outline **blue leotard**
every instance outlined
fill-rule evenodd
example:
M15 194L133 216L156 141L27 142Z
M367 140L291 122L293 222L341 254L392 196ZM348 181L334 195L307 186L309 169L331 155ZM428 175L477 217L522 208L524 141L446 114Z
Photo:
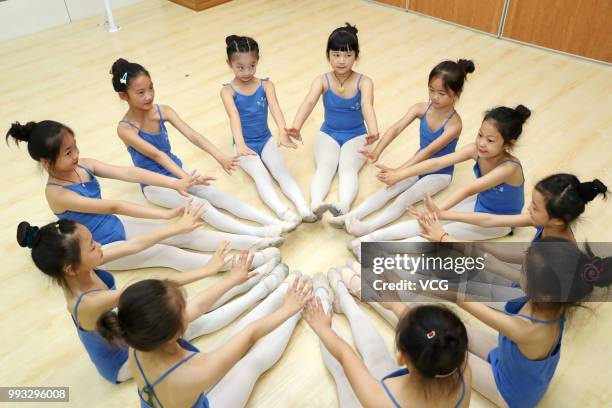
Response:
M524 205L524 176L520 186L513 186L507 183L502 183L496 186L481 192L477 194L477 199L474 211L502 215L513 215L520 214ZM473 168L474 173L477 178L481 177L481 173L478 161L476 157L476 162ZM505 160L498 165L508 162L514 163L521 166L519 162L512 160Z
M455 110L451 113L436 131L431 131L427 122L426 115L431 106L431 101L428 105L426 110L420 120L420 147L417 152L427 147L439 137L441 136L445 129L445 127L449 120L456 114ZM440 157L455 152L458 141L457 137L440 150L432 155L430 158ZM430 174L447 174L452 176L454 171L454 165L452 165L431 173L424 174L419 176L419 179Z
M158 104L156 107L160 120L160 129L158 133L153 134L145 132L132 123L126 120L119 121L125 123L137 130L140 137L144 140L152 145L156 148L170 157L173 162L182 168L182 162L177 156L172 153L167 131L162 113ZM128 151L132 159L134 166L154 172L163 175L171 177L178 178L154 160L143 154L131 146L128 146ZM145 188L146 184L141 184L141 188Z
M233 87L231 83L223 85L231 87L234 92L234 101L240 117L243 138L246 145L260 156L266 144L272 135L267 123L268 117L268 102L264 87L262 83L270 78L264 78L260 80L260 84L254 93L250 95L245 95L240 93Z
M78 323L78 308L83 297L90 293L105 290L103 289L94 289L81 293L78 297L71 316L79 337L91 360L101 375L107 380L114 383L118 383L117 376L121 368L128 359L128 349L125 347L119 347L110 344L95 331L87 331L81 328ZM105 284L110 291L116 289L114 276L110 272L96 268L95 273Z
M400 404L396 400L391 392L385 383L385 380L409 374L408 368L401 368L389 374L382 379L381 382L386 392L389 397L395 408L401 408ZM456 404L455 403L455 408L460 407L463 400L465 396L466 389L464 380L462 375L460 375L462 391L460 398Z
M540 360L531 360L523 355L514 341L500 333L498 339L498 346L489 352L488 360L491 364L497 388L510 408L518 407L523 408L534 407L542 398L552 378L560 358L560 348L565 319L563 315L559 319L549 320L543 320L524 315L518 313L523 306L527 302L527 298L521 298L505 303L505 313L510 316L519 316L535 323L548 324L560 324L559 336L546 357Z
M162 381L177 368L197 354L200 351L190 343L180 338L178 342L181 347L189 351L193 352L167 370L156 380L152 383L149 382L143 370L135 350L133 352L134 357L138 368L145 382L145 386L142 390L138 390L141 403L141 408L153 408L153 398L156 402L156 406L163 408L163 405L154 392L154 387ZM192 406L192 408L209 408L209 403L205 393L201 393L197 401Z
M332 91L328 76L326 73L325 78L327 82L327 89L323 95L324 115L324 121L320 130L330 136L341 146L348 141L356 137L367 133L361 108L361 91L359 87L363 75L360 75L357 81L357 94L351 98L344 98L337 95Z
M85 213L67 210L61 213L54 214L61 219L70 219L86 226L92 234L94 240L103 245L109 243L126 239L125 231L122 223L118 217L112 214L105 214ZM47 185L62 187L72 191L82 196L95 199L101 199L101 195L100 184L92 171L84 166L78 165L90 175L90 180L80 184L75 184L65 185L54 183L48 183Z

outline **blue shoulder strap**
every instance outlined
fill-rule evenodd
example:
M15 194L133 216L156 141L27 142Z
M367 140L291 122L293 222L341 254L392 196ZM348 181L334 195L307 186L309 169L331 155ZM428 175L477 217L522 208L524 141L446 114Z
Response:
M80 326L78 318L78 307L80 304L83 297L84 296L90 293L98 291L102 291L104 289L94 289L87 291L83 292L78 296L77 300L73 309L73 317L77 326L80 328Z
M160 109L159 104L156 104L156 108L159 116L160 118L160 124L163 124L164 120L163 116Z
M421 117L422 118L424 118L429 110L432 104L431 100L430 103L429 101L427 107L425 111Z
M124 123L137 130L138 131L140 131L140 129L135 125L129 121L127 120L122 120L118 122L120 123Z
M326 80L328 88L328 90L331 90L331 86L329 80L327 72L326 74L325 72L324 76Z
M363 74L360 74L359 78L358 78L356 86L357 86L357 90L359 91L360 90L359 88L360 82L363 76Z
M152 396L156 398L161 408L163 406L158 398L155 394L154 387L158 384L176 369L183 364L189 360L199 352L195 351L175 364L169 369L162 374L157 380L152 383L149 382L145 375L136 353L134 349L134 354L135 360L140 371L146 384L142 391L148 396L150 402Z

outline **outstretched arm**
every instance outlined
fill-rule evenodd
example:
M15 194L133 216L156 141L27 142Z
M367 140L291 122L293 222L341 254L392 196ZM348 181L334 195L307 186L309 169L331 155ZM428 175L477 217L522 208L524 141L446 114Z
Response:
M370 145L379 139L379 133L377 121L374 108L374 97L373 82L369 77L363 76L360 86L362 92L361 103L361 107L368 133L366 139L366 145Z
M246 145L242 131L240 116L234 101L234 92L229 86L224 86L221 90L220 95L230 121L230 126L237 152L239 156L252 155L257 155L257 153L255 152Z
M309 92L300 106L293 121L292 127L288 131L288 135L292 138L301 141L300 131L305 121L312 112L320 97L324 90L323 80L322 76L318 76L312 83Z
M161 105L161 107L164 117L192 143L212 156L222 167L228 174L237 167L239 161L238 157L232 157L224 153L215 145L209 140L193 129L182 119L175 110L166 105Z

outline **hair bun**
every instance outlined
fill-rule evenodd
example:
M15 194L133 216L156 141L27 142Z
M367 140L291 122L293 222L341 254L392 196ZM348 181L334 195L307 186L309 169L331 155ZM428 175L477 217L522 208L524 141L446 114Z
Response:
M240 41L241 37L237 35L230 35L225 38L226 47L227 46L233 45L233 42L236 41Z
M589 202L593 200L596 196L600 194L605 194L607 191L607 187L598 179L596 179L591 182L584 182L579 184L578 189L578 194L585 202Z
M11 126L6 135L6 140L10 136L14 138L16 142L23 141L27 143L29 142L34 129L37 123L32 121L28 122L24 125L20 124L21 123L17 121L13 123L12 122Z
M358 32L356 25L352 25L348 22L345 22L345 28L343 28L344 30L349 32L356 36L357 36Z
M37 244L40 239L39 228L35 226L31 226L28 222L24 221L19 223L17 230L17 241L20 246L24 247L32 248Z
M460 59L457 61L457 65L459 65L459 67L463 69L466 74L473 73L475 70L475 66L472 60Z
M515 109L515 111L521 118L524 123L531 115L531 110L520 103Z
M110 73L112 75L122 76L123 74L127 69L130 63L125 59L123 58L118 58L113 64L111 68Z

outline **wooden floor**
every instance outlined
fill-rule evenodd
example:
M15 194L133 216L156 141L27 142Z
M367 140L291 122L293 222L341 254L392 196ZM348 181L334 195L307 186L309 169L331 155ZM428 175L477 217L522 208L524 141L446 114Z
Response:
M528 201L534 181L554 172L572 172L587 180L597 176L612 187L612 67L510 43L363 0L254 1L238 0L198 13L163 0L150 0L116 11L115 17L124 29L112 35L96 27L97 17L0 44L0 129L8 129L11 121L55 119L74 128L82 157L92 157L113 163L130 164L129 156L114 131L126 107L113 92L108 71L118 56L141 63L150 70L157 92L157 102L171 105L191 124L229 153L231 146L230 127L219 97L220 85L233 77L225 64L224 36L235 33L253 36L262 47L258 75L275 81L279 100L289 124L314 77L327 69L324 51L329 32L346 21L357 24L362 50L356 69L369 75L375 83L375 106L381 132L385 130L414 103L427 100L426 78L430 69L442 59L472 58L477 65L457 106L465 124L460 146L473 140L485 110L496 105L526 104L534 112L515 151L525 167ZM0 386L70 386L71 406L119 407L138 406L135 384L110 385L97 375L80 344L59 291L34 268L27 251L18 247L14 238L17 223L23 219L39 225L53 220L43 196L44 175L29 157L25 146L0 148L0 177L1 195L0 243L6 264L0 269L1 329ZM612 306L603 304L577 314L565 332L561 362L541 407L581 406L611 406L612 352L609 346L612 327ZM304 407L336 405L335 386L321 359L316 338L304 322L299 323L283 357L258 383L248 405L252 407ZM344 262L348 235L323 223L301 225L282 248L283 261L309 275ZM223 174L211 159L171 129L173 148L188 165L218 177L217 185L264 208L249 177L242 170L230 177ZM304 126L305 145L297 151L284 151L287 162L306 195L313 170L313 141L323 117L320 104ZM612 204L596 200L576 227L579 238L594 241L611 241ZM408 158L418 146L418 126L412 125L382 157L382 163L394 165ZM145 203L138 186L103 180L104 197ZM371 165L361 172L359 201L380 187ZM168 270L117 272L119 285L153 275L165 276ZM392 329L366 305L362 306L392 349ZM460 165L449 191L473 179L471 165ZM206 351L228 333L229 328L194 342ZM485 399L473 392L472 407L490 407ZM521 229L511 240L530 239L534 229ZM343 332L350 333L344 316L335 316ZM210 280L188 288L191 294L209 284Z

